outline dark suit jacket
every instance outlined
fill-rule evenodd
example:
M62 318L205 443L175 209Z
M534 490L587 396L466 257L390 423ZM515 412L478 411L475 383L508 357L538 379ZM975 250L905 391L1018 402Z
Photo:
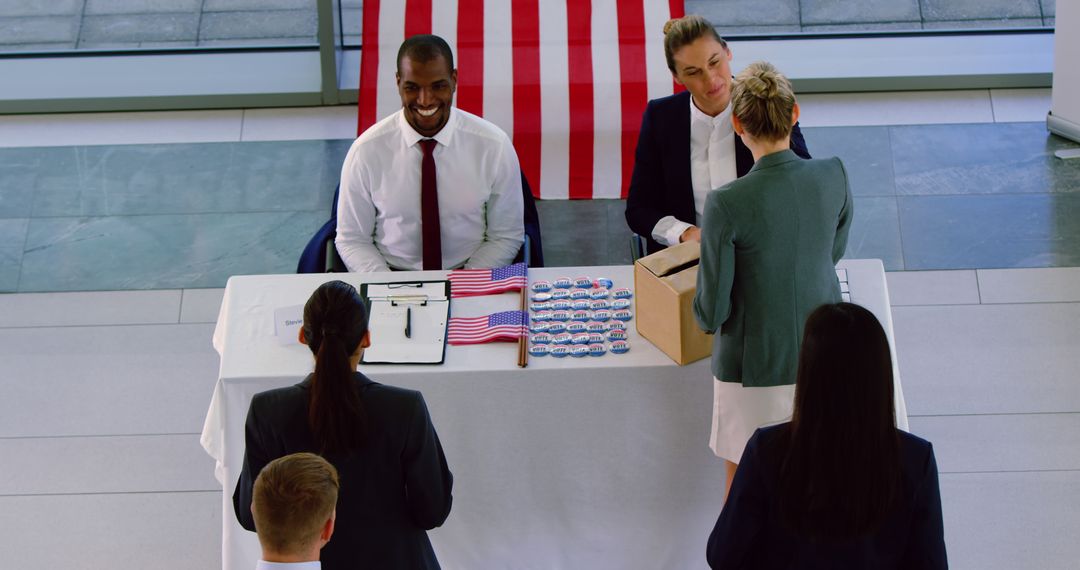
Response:
M335 532L321 554L322 565L325 570L363 568L431 569L440 567L425 531L441 525L450 513L452 477L423 398L419 392L377 384L357 372L355 376L371 428L371 436L363 448L346 454L325 456L339 470L340 484ZM235 513L241 525L248 530L256 530L250 510L254 480L265 465L276 458L296 452L318 452L307 424L309 377L300 384L256 394L250 405L245 431L246 446L243 467L233 498Z
M706 558L712 568L735 569L835 569L911 570L947 568L937 467L932 446L929 442L899 430L902 478L900 501L876 532L844 542L812 542L791 533L782 522L777 497L779 472L786 449L775 440L787 423L757 430L748 443L738 467L728 499L709 539Z
M673 216L682 221L695 225L695 208L690 168L690 92L684 92L650 101L644 113L635 154L635 162L629 189L625 216L631 230L647 239L647 252L653 253L665 247L651 238L652 231L658 221L665 216ZM753 155L736 134L735 141L737 177L744 176L754 164ZM811 159L798 124L792 130L790 145L792 150L802 158Z

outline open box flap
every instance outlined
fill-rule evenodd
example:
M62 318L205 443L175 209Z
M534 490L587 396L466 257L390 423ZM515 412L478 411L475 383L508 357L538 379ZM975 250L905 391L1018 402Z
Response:
M662 277L697 264L700 257L700 243L695 241L689 241L672 246L637 260L636 262L658 277Z

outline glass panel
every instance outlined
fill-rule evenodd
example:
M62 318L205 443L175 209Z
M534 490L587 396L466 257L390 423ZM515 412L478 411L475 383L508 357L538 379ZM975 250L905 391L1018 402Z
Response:
M82 50L103 50L180 49L317 45L317 22L316 3L312 0L48 0L0 0L0 52L43 52Z

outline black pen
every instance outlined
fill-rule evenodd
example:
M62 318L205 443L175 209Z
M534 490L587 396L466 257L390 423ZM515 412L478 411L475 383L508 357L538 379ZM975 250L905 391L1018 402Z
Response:
M411 307L407 306L406 315L406 321L405 325L404 334L406 338L411 338Z

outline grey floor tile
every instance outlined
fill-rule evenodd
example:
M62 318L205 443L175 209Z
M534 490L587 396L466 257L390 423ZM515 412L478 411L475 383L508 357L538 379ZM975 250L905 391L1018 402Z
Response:
M974 196L916 196L898 197L905 266L908 270L1080 266L1080 194L1028 195L1007 194Z
M782 25L756 25L752 24L734 25L716 25L716 29L722 37L760 35L766 36L776 34L796 34L801 31L800 26L795 23Z
M801 26L801 31L805 33L826 33L830 32L847 33L851 33L885 31L910 31L922 29L922 22L917 20L909 21L888 22L884 23L869 22L845 24L821 24L805 25Z
M955 20L925 21L923 28L927 30L977 29L990 30L1013 28L1035 28L1044 26L1042 18L1002 18L996 19Z
M1041 11L1038 0L920 0L922 8L921 12L924 21L958 20L965 20L995 18L1026 18L1041 17Z
M799 24L799 0L729 0L721 3L711 0L685 0L685 13L702 15L718 28L746 25L750 26L795 25Z
M76 42L74 38L70 41L62 42L26 43L16 43L12 44L6 43L0 43L0 52L8 53L15 52L48 52L74 50L76 46Z
M1056 14L1056 4L1055 0L1040 0L1043 14L1044 17L1048 17L1053 18Z
M626 200L605 200L607 208L608 216L607 220L608 230L605 265L629 265L633 263L630 247L630 239L633 234L626 222L625 214Z
M1064 414L1031 414L910 417L911 432L933 442L940 473L958 472L1042 471L1051 470L1080 470L1080 454L1076 453L1080 446L1080 413Z
M230 275L247 274L292 273L304 245L327 218L326 213L300 212L103 217L99 218L38 218L31 221L19 288L23 292L223 287Z
M0 17L37 16L62 15L78 15L83 8L84 0L56 0L45 2L38 0L2 0L0 4Z
M69 196L73 206L79 214L87 205L83 199L83 179L73 148L0 148L0 217L26 217L31 215L34 202L39 196L61 193ZM93 193L86 188L87 197Z
M231 11L283 10L308 10L313 11L314 7L310 0L204 0L202 10L206 12Z
M1080 302L1080 267L1055 267L1049 268L1015 269L981 269L977 271L979 287L983 303L1030 303L1053 302Z
M176 41L185 41L197 39L199 15L195 13L164 13L162 14L135 14L88 16L83 17L79 43L85 42L89 44L107 42Z
M0 293L12 292L17 290L18 281L23 257L24 246L29 224L29 219L0 219Z
M79 32L79 20L77 16L31 16L4 18L4 25L0 27L0 44L44 44L74 42Z
M199 0L86 0L84 15L143 14L154 14L178 12L197 14L203 1Z
M849 182L853 196L894 196L895 192L892 151L888 127L817 127L803 129L803 133L812 156L816 158L839 157L843 162L849 178Z
M1065 570L1075 567L1080 555L1080 542L1074 538L1080 534L1080 520L1075 515L1080 508L1080 471L1079 472L947 474L940 477L946 540L951 568L1008 570L1020 568Z
M919 0L873 0L860 2L856 10L850 2L843 0L800 0L802 24L843 24L861 22L872 23L877 22L920 21Z
M263 47L291 46L302 45L317 45L316 36L304 36L302 37L279 37L245 38L207 39L200 39L197 43L198 47L250 47L254 46Z
M183 570L221 568L222 492L213 492L36 496L0 497L0 531L5 537L5 567L26 569L66 568L76 566L82 570L103 570L121 568L153 568L161 570Z
M930 305L947 305L980 304L979 287L975 270L954 270L952 271L899 271L886 273L889 297L891 306Z
M28 437L200 433L217 377L219 358L211 346L213 325L205 324L96 327L76 327L0 329L0 369L4 370L4 381L0 386L0 437Z
M362 9L356 9L342 8L341 23L343 33L347 36L355 36L358 44L363 27ZM346 43L348 45L348 37Z
M1075 325L1080 316L1080 304L979 305L923 307L893 307L892 311L898 360L909 415L930 415L1080 412L1080 384L1076 380L1080 371L1080 328Z
M55 293L22 293L0 296L0 327L27 327L149 324L170 324L178 322L181 311L181 290L155 290L151 291L110 291Z
M216 323L222 302L224 293L224 288L212 288L210 289L184 289L183 293L180 317L180 323Z
M1056 159L1052 153L1059 148L1074 148L1078 145L1049 133L1043 123L1011 123L1007 124L900 126L891 128L897 195L1073 192L1080 190L1080 164Z
M604 200L571 201L567 200L548 200L537 202L544 245L545 265L550 267L573 266L608 265L607 254L607 245L611 232L608 227L608 208Z
M314 39L316 34L316 13L314 9L308 10L261 10L230 12L208 12L203 14L199 29L199 40L245 38L309 37Z
M221 486L214 477L214 461L201 447L198 433L171 435L35 438L18 438L0 439L0 460L5 466L6 475L0 482L0 495L78 494L132 492L219 491Z
M881 259L887 271L896 271L905 269L899 221L895 197L877 197L861 196L854 198L854 212L852 225L849 235L845 258L852 259L863 259L870 258Z

